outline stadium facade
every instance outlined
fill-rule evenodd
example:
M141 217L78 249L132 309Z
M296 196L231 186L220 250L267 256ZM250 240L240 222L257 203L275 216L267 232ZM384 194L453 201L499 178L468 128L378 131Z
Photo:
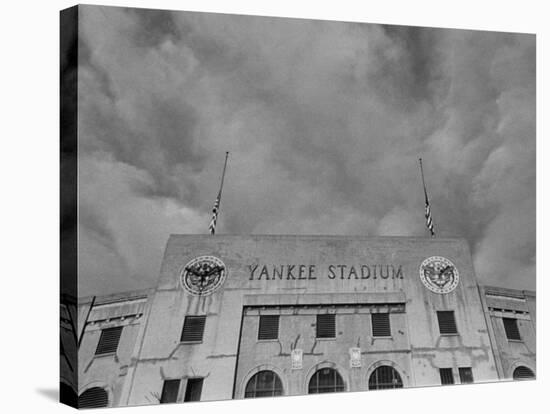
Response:
M74 396L80 407L121 406L346 391L355 391L534 378L536 370L535 328L536 320L536 300L533 292L478 285L467 243L461 239L395 237L174 235L168 241L155 289L77 300L73 316L67 300L61 310L61 394ZM79 326L79 335L74 335L73 326ZM69 345L77 338L78 346Z

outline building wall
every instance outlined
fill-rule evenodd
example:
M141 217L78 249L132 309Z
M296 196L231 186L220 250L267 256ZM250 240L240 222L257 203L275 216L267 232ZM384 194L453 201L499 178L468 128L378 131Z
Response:
M534 374L536 370L536 305L534 292L513 290L494 287L483 287L481 290L485 299L486 309L490 322L490 327L493 331L495 346L495 351L501 370L501 379L512 379L514 370L520 366L528 367ZM520 340L508 339L504 327L503 318L516 319L521 339Z
M285 395L307 394L309 380L318 368L335 367L344 380L347 391L367 390L369 376L379 365L390 365L397 370L405 387L441 384L439 368L451 368L455 379L459 383L458 368L471 366L475 383L510 377L514 366L521 362L534 369L535 357L534 295L526 294L519 301L478 287L467 243L458 239L339 237L331 236L258 236L190 235L169 237L156 289L148 292L114 295L99 300L90 314L79 356L79 393L96 384L108 390L111 405L118 406L158 403L165 379L181 380L178 401L183 401L188 378L204 377L201 401L242 398L247 381L259 370L274 370L282 380ZM181 272L192 259L204 255L220 258L226 266L226 279L222 286L211 294L200 296L192 295L182 287ZM461 275L454 291L444 294L431 292L420 280L420 264L431 256L442 256L453 262ZM495 310L496 306L524 311L520 324L523 343L506 342ZM112 326L125 326L116 355L94 356L101 329ZM207 316L202 343L180 342L185 316ZM257 341L259 314L280 314L280 327L278 340ZM325 312L336 313L336 339L319 339L315 337L316 314ZM391 338L372 337L371 312L390 312ZM458 335L440 335L436 311L454 311ZM351 368L349 348L360 348L360 366ZM293 369L291 355L296 348L302 350L302 368ZM79 321L85 319L87 303L79 302Z
M322 343L316 347L317 355L305 355L304 368L286 378L291 393L303 393L309 366L325 361L337 364L353 389L365 389L366 377L370 366L378 361L389 361L398 366L405 383L410 386L440 384L439 367L450 367L458 376L458 367L472 367L476 381L492 381L498 377L468 248L464 241L452 239L274 236L172 236L168 242L142 348L128 400L129 404L146 404L148 394L161 391L163 379L205 376L202 400L233 398L241 320L249 324L248 318L243 319L243 307L256 301L259 306L268 302L294 304L311 295L319 295L313 300L319 303L356 303L361 295L370 295L365 301L370 303L385 295L398 298L406 304L402 334L397 335L388 352L378 352L382 346L380 340L370 345L367 331L344 329L335 344ZM203 255L213 255L223 260L229 272L222 288L205 297L190 296L181 286L180 275L183 268L190 260ZM429 256L445 256L456 265L460 273L460 282L454 291L444 295L431 292L419 280L419 265ZM242 380L254 365L276 365L281 372L287 372L292 362L284 357L296 339L296 334L281 337L282 356L277 346L263 352L260 348L254 351L254 362L241 362L235 389L236 398L242 396ZM190 345L179 342L185 315L207 315L204 339L201 344ZM439 333L436 315L437 310L451 310L455 312L459 335L442 337ZM358 372L345 372L349 365L348 349L359 341L365 364ZM304 319L291 329L300 333L299 346L309 351L314 345L308 332L311 322ZM273 275L273 267L293 267L293 277ZM248 358L250 344L245 343L242 358ZM369 266L371 276L359 272L363 265ZM313 274L309 273L310 266L314 266ZM265 264L267 272L261 273Z
M411 353L404 304L398 304L373 306L364 298L361 304L317 306L322 301L309 298L312 305L304 307L278 308L247 308L244 315L236 381L236 398L243 398L247 382L257 372L266 369L276 371L283 381L284 395L307 395L309 382L313 374L320 368L331 367L337 370L343 378L346 391L367 390L368 378L374 364L388 358L400 374L405 385L410 387ZM279 338L275 340L259 341L258 336L259 315L280 315L279 330ZM336 338L316 338L316 316L323 313L335 314ZM372 337L371 312L389 313L392 337ZM291 354L293 349L302 349L302 369L292 369ZM361 366L352 368L350 362L350 348L361 348Z
M60 304L60 383L63 388L60 392L62 401L73 401L76 395L76 390L78 390L78 363L77 338L75 331L77 316L77 299L63 294L62 293Z
M139 332L142 330L145 310L150 291L130 292L126 294L108 296L96 299L93 309L91 300L85 299L80 302L79 315L82 327L87 316L87 322L78 353L79 395L93 387L100 387L107 391L110 406L119 406L123 387L129 367L135 354L135 347ZM114 327L123 327L116 352L107 354L96 355L96 351L102 330Z

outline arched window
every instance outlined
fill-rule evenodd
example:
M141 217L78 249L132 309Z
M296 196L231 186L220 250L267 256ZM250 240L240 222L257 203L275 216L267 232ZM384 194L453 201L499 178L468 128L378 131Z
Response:
M308 392L311 394L319 393L340 392L345 391L345 388L343 380L339 373L335 369L329 368L323 368L315 372L315 373L311 378L309 383Z
M78 408L99 408L108 406L108 395L104 388L97 387L93 387L83 392L78 398Z
M369 381L369 390L385 389L398 388L402 388L403 384L401 378L399 374L393 367L389 366L380 366L374 370L370 376Z
M274 371L264 370L255 374L247 383L245 391L245 398L270 397L283 395L283 389L281 381L279 377Z
M535 376L532 370L524 366L519 366L514 370L513 375L513 379L516 380L531 379L535 378Z

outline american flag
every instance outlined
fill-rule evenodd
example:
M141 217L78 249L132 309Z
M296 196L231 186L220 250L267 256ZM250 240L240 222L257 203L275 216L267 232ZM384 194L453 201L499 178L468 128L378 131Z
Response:
M229 152L226 152L224 166L222 174L220 188L216 199L214 205L212 212L212 218L209 225L209 233L214 236L220 207L221 198L227 163Z
M426 193L425 201L426 205L425 207L425 211L426 225L432 237L434 237L435 233L433 221L431 213L431 211L428 198Z
M209 227L210 234L214 235L215 233L216 224L218 215L220 202L220 198L221 194L218 194L218 197L216 198L212 212L212 218L210 222Z
M430 233L431 237L435 237L435 232L433 220L431 213L431 210L428 196L424 179L424 176L422 163L422 159L420 157L419 161L421 173L423 187L425 198L425 213L426 225Z

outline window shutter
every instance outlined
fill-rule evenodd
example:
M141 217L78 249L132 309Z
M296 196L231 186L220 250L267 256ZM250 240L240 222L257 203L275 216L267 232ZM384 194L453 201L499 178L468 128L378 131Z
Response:
M391 336L391 332L390 323L389 313L371 313L372 331L372 335L375 337L387 337Z
M308 388L308 394L324 393L339 392L345 391L345 386L342 378L338 372L334 369L330 368L322 368L315 373L310 380Z
M259 324L258 336L258 340L270 340L278 338L279 324L279 315L260 315Z
M101 334L95 353L95 355L107 354L116 352L119 342L121 334L123 327L114 327L101 330Z
M459 375L461 384L473 383L474 382L473 378L472 369L469 367L462 367L460 368L459 369Z
M370 376L369 381L369 390L387 389L396 388L402 388L403 384L401 378L399 374L393 367L389 366L380 366L374 370Z
M108 406L108 395L106 391L102 388L98 387L94 387L87 390L78 397L78 408L99 408Z
M316 332L316 338L335 338L335 314L323 314L317 315Z
M205 324L206 316L186 316L184 322L183 330L181 337L181 342L202 342Z
M453 375L452 368L442 368L438 371L440 371L441 384L444 385L449 385L454 384L454 379Z
M454 311L438 311L437 314L439 326L440 334L458 334L454 315Z
M283 395L282 383L279 377L275 372L268 370L257 372L248 382L245 389L245 398L271 397Z
M179 392L180 380L178 379L174 379L170 380L165 380L163 386L160 403L172 403L177 402L178 392Z
M503 322L506 335L507 339L514 340L521 340L521 338L518 327L517 323L517 319L511 318L503 318Z
M186 394L185 392L184 402L200 401L203 383L203 378L191 378L187 380Z
M513 378L514 380L533 379L535 378L535 374L528 368L524 366L519 366L514 370L513 374Z

